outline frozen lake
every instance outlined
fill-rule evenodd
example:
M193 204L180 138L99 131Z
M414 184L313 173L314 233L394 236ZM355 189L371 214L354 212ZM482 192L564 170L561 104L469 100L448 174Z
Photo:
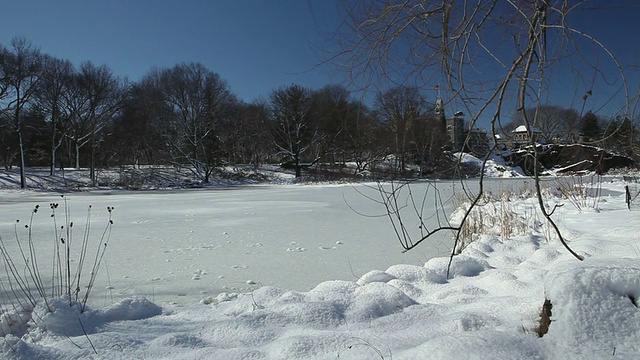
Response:
M108 305L124 297L144 296L160 304L188 305L224 292L247 292L262 285L270 285L306 292L325 280L354 280L370 270L384 270L395 264L423 265L430 258L448 255L452 242L450 232L442 233L405 254L386 216L384 207L368 198L379 199L380 195L371 185L270 185L169 191L99 191L66 195L74 227L74 245L81 241L88 206L92 204L90 255L94 253L107 220L106 206L115 207L113 233L92 296L94 306ZM21 191L0 191L0 234L9 249L15 249L14 223L17 218L26 223L36 203L41 207L32 228L42 270L50 277L50 262L54 234L49 203L63 201L59 195L49 192ZM489 180L488 185L491 189L521 188L524 180ZM454 189L453 182L439 182L438 189L443 200L451 199ZM428 208L435 205L432 189L425 202L425 213L433 212ZM413 185L414 194L421 196L426 187L425 183ZM26 229L20 224L17 231L21 239L27 239ZM58 208L57 218L60 225L64 213ZM463 194L458 182L455 187L456 194ZM470 183L472 190L478 185Z

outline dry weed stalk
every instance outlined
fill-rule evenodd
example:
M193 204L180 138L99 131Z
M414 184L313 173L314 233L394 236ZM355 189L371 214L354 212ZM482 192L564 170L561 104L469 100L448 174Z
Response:
M490 192L483 194L482 198L474 207L470 209L471 202L464 202L459 205L458 211L469 212L467 219L462 223L458 243L454 253L459 253L471 243L476 240L479 235L487 235L498 236L504 240L512 236L524 235L531 230L538 230L536 226L538 223L534 211L521 213L518 212L519 207L513 201L518 200L524 201L531 198L532 194L524 188L517 194L512 191L504 191L497 197Z
M63 225L59 225L59 219L56 211L59 207L58 202L50 204L54 235L50 277L39 267L47 251L41 246L47 243L39 242L34 233L34 220L41 206L36 206L32 212L28 224L24 225L26 237L23 231L19 231L19 220L14 224L13 244L0 235L0 257L4 271L0 276L0 335L24 331L25 324L29 319L36 322L40 319L31 319L36 305L42 302L49 311L53 311L50 302L55 299L63 298L72 306L79 304L82 313L85 310L111 236L113 207L107 207L108 217L104 228L96 241L92 241L91 222L91 205L88 209L82 235L77 244L74 235L69 206L64 195L63 210L64 214ZM91 250L94 245L95 254L91 255Z
M555 182L555 190L557 190L557 195L570 203L579 211L583 211L587 209L598 210L600 202L602 190L602 175L594 175L586 176L577 175L571 176L559 177Z

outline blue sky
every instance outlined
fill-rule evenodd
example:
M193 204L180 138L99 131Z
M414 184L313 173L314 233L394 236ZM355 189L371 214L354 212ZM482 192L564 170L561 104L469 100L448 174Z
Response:
M225 79L240 98L248 102L260 96L265 97L274 89L294 83L318 89L336 78L327 66L313 69L320 62L312 47L322 46L340 20L338 2L333 0L251 0L217 1L195 0L184 1L172 0L126 0L82 1L21 0L17 1L4 1L0 13L0 43L7 46L14 36L23 36L46 53L72 61L75 65L88 59L99 65L106 64L117 74L136 81L154 67L166 68L182 62L199 62Z
M76 64L89 59L97 65L107 64L116 74L136 81L154 67L166 68L182 62L200 62L209 69L220 74L242 100L249 102L259 97L266 98L272 90L294 83L316 89L328 84L343 82L343 77L330 66L315 67L321 60L313 48L335 48L329 39L341 21L341 0L124 0L15 0L3 2L0 14L0 44L8 45L14 36L23 36L46 53L69 60ZM638 92L638 71L632 67L640 63L640 49L636 40L640 30L640 0L595 0L591 4L600 11L587 10L576 13L575 24L599 37L615 52L634 75L630 84L632 91ZM561 74L549 92L549 102L580 109L582 95L590 85L576 80L576 74ZM609 100L610 93L594 88L586 110L595 110L603 114L616 113L624 103ZM434 102L435 92L425 91L429 101ZM584 78L588 79L592 75L585 73Z

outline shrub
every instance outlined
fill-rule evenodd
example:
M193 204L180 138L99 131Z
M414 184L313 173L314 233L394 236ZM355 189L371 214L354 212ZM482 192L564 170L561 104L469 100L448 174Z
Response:
M36 241L34 233L34 218L40 214L40 206L36 205L27 223L23 225L18 219L14 226L13 243L8 242L0 233L0 257L4 272L0 276L0 337L9 334L20 335L25 332L29 321L39 322L33 311L37 306L53 312L52 304L57 303L62 299L71 307L78 307L81 314L85 310L111 236L113 207L107 207L108 219L100 235L93 239L91 225L92 206L88 207L84 226L80 240L74 237L74 227L66 197L62 196L62 207L57 203L50 203L53 238L51 256L48 260L42 255L50 252L40 246L47 242ZM50 274L43 270L43 263L50 266ZM58 213L62 210L62 220Z
M557 196L567 200L578 210L583 211L587 209L598 210L601 196L601 176L599 175L583 176L580 175L568 176L559 177L554 183L555 187L550 190Z
M523 208L516 204L517 201L526 201L532 195L526 186L517 193L510 191L503 191L498 197L490 193L485 193L481 199L471 211L461 228L460 235L460 240L454 253L459 253L468 245L475 240L477 236L484 235L489 235L498 236L505 239L515 235L524 235L531 229L539 230L540 223L537 219L533 209L529 212L520 213L515 210ZM472 203L458 199L459 206L453 213L451 217L451 222L457 226Z

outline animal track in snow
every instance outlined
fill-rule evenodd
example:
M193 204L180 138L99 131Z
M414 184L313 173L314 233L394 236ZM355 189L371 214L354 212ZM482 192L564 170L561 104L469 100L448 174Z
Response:
M286 251L289 252L301 252L306 251L306 249L302 247L298 247L294 248L287 248Z
M192 280L200 280L202 276L202 275L206 275L208 273L204 270L201 270L199 269L193 272Z

